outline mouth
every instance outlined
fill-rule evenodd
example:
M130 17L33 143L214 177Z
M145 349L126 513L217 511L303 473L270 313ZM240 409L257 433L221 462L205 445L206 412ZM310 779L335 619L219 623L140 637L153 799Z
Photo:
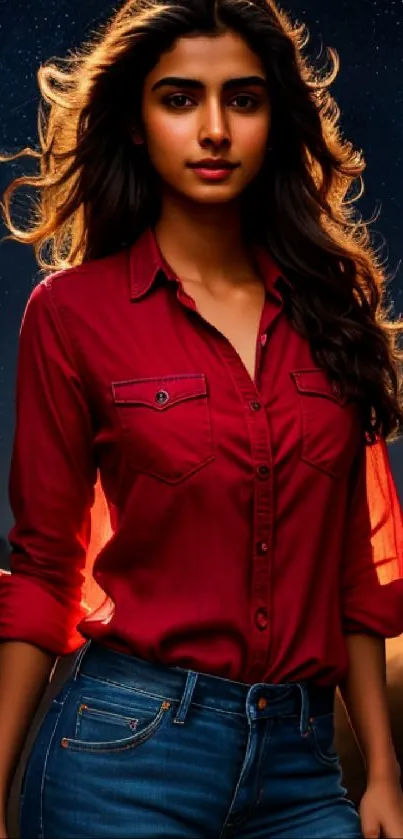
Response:
M190 168L200 170L223 171L231 171L239 166L240 164L221 159L204 159L194 163L187 164Z
M222 183L230 178L235 169L239 167L240 163L233 163L226 160L210 159L205 159L193 164L188 164L190 168L194 171L197 177L204 183Z

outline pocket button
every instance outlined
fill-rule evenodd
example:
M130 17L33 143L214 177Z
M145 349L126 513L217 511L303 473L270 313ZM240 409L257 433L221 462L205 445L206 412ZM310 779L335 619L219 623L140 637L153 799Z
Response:
M170 397L168 392L164 390L159 390L156 395L155 399L158 404L164 404L168 401Z

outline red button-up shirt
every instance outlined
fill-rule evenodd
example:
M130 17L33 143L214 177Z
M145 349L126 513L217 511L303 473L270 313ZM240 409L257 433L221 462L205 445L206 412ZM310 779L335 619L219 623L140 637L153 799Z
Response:
M163 259L150 230L133 247L110 257L51 275L35 288L26 307L21 330L18 365L16 428L10 478L10 499L16 522L9 536L12 547L11 574L0 578L0 638L24 640L60 655L77 648L86 636L141 657L248 682L314 679L320 684L337 683L346 670L345 632L370 631L389 637L403 632L402 519L384 442L364 448L356 407L345 401L314 362L307 342L294 331L283 310L280 273L267 253L256 253L267 292L258 335L255 382L228 339L199 315L197 307ZM85 610L83 594L94 593L89 573L95 556L96 603L108 596L97 612Z

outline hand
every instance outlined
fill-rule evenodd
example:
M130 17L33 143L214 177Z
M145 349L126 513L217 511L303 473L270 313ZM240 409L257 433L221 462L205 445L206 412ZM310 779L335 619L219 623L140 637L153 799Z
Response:
M362 832L365 839L378 839L381 835L387 839L403 839L403 793L398 779L383 779L370 781L360 804L360 812Z

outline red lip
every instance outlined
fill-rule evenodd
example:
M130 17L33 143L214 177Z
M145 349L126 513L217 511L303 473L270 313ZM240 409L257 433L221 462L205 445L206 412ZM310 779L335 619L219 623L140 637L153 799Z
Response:
M235 168L240 165L237 163L232 163L228 161L220 159L213 159L210 158L202 160L187 165L191 168L204 169L218 170L222 170L226 169L230 170Z

